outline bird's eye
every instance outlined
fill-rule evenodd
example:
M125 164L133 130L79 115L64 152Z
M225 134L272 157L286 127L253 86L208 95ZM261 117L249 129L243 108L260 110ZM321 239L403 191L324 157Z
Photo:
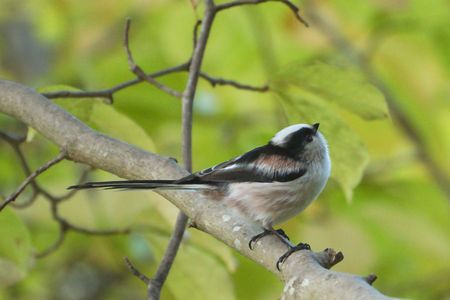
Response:
M312 135L308 135L306 138L306 140L308 143L313 141L313 136Z

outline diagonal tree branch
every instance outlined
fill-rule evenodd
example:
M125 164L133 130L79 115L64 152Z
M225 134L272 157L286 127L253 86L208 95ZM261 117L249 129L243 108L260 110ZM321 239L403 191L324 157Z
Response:
M283 266L281 272L277 271L275 265L277 260L286 250L285 245L274 237L268 237L259 241L256 250L252 251L245 246L250 238L259 232L258 226L247 222L231 213L222 203L201 198L194 193L170 192L160 192L164 196L193 220L197 228L212 235L272 272L286 283L287 299L330 299L330 295L336 299L392 299L381 294L369 284L367 278L344 273L329 271L326 267L332 266L338 255L329 249L320 252L302 251L293 254ZM147 152L94 131L53 103L31 89L15 83L0 80L0 110L34 128L51 141L66 151L68 158L112 173L124 178L143 179L179 178L188 174L171 160L153 153Z

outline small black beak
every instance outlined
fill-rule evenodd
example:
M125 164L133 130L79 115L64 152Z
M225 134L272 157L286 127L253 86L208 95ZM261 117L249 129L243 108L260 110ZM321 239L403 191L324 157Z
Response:
M318 129L320 124L318 123L316 123L311 126L314 128L315 132L316 133Z

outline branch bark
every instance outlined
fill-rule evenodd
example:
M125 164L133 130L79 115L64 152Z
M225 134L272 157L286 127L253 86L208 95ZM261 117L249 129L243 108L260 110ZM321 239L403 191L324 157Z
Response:
M258 246L252 251L247 246L248 240L260 231L259 227L240 218L222 204L212 199L204 199L192 193L174 192L162 192L160 193L192 219L198 229L210 234L272 272L286 283L283 295L283 299L393 299L381 294L367 282L373 281L373 277L364 277L327 270L338 261L336 252L330 249L319 252L301 251L293 254L283 266L281 273L276 270L276 261L286 250L285 245L274 237L266 237L258 242ZM189 174L172 160L140 149L102 134L91 129L61 108L33 90L13 82L0 80L0 111L26 123L63 149L69 159L105 170L124 178L141 179L175 179Z

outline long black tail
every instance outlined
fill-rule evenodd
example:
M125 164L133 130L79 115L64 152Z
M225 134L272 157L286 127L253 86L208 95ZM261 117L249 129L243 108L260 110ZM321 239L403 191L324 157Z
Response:
M182 183L178 181L174 180L126 180L124 181L114 181L92 182L88 182L81 184L68 187L68 189L98 189L96 188L105 189L165 189L190 190L207 189L212 187L206 184L202 184Z

